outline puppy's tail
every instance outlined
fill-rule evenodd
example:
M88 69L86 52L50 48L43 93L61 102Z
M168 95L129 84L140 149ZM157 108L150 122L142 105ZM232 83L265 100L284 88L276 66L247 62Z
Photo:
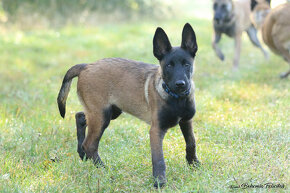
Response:
M65 106L66 108L66 102L70 88L72 80L74 77L79 76L80 72L88 65L86 64L77 64L69 69L64 77L61 88L58 95L57 101L60 114L63 118L65 117L65 113L66 111Z

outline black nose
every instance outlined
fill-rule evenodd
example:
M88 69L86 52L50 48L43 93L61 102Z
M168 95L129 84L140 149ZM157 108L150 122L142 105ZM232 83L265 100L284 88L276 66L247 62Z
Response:
M219 14L215 14L214 16L214 20L217 21L221 20L221 15Z
M175 84L176 84L177 87L184 87L185 85L185 81L181 80L177 80Z

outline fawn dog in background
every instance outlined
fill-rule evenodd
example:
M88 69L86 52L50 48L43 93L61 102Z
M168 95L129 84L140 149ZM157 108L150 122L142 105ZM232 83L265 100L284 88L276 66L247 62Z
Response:
M251 21L257 29L261 29L262 25L263 24L266 17L271 10L271 0L251 0L251 11L252 11L250 15Z
M230 0L214 0L213 8L214 10L214 20L213 18L214 33L212 42L212 46L216 53L219 58L223 61L224 59L224 55L221 50L218 46L218 42L219 42L223 33L230 37L234 38L235 42L234 60L233 63L235 70L238 66L240 57L241 48L241 44L242 32L246 31L252 43L259 48L260 48L266 58L268 58L268 54L261 45L257 36L257 30L252 24L250 20L250 15L251 11L250 6L250 0L238 0L234 1Z
M65 106L72 79L78 76L77 91L80 100L84 108L84 113L80 112L76 114L77 133L78 143L78 153L82 160L85 157L93 160L96 165L103 165L98 152L99 142L103 133L108 126L111 120L115 119L124 111L142 120L151 125L150 134L150 140L153 170L153 175L155 180L154 187L162 186L167 182L165 172L166 168L163 155L162 142L165 134L168 129L178 124L183 134L186 144L186 158L188 163L194 165L199 163L196 153L196 146L192 126L192 119L195 113L194 87L194 83L192 79L194 70L194 60L198 48L197 46L195 33L190 24L186 23L182 32L182 41L180 47L172 47L166 34L162 28L158 27L153 38L153 50L154 56L159 60L160 66L131 60L118 58L111 58L103 59L91 64L79 64L74 66L68 70L64 78L57 100L60 113L63 118L65 115ZM88 126L88 131L85 137L86 126Z
M263 0L252 0L253 7L252 17L254 22L257 26L261 28L262 36L264 43L270 48L272 52L283 57L286 62L290 65L290 3L285 3L271 10L270 7L269 2L263 2ZM290 73L290 69L286 72L281 74L279 77L284 78L288 77Z

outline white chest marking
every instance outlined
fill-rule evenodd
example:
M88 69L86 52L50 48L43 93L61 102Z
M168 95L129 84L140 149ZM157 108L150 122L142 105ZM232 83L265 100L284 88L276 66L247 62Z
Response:
M144 90L145 98L148 105L149 103L149 92L148 94L149 90L148 92L149 87L149 83L152 76L152 74L148 75L148 76L145 82Z

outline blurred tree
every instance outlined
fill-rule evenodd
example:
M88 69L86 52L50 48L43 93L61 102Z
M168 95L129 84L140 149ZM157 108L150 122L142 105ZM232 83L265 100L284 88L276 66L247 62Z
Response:
M45 17L50 20L62 18L64 20L68 19L77 15L79 15L85 12L86 14L91 13L98 13L105 14L117 12L121 13L126 19L130 18L133 15L145 16L147 15L154 16L159 15L165 11L164 7L169 5L163 4L162 0L2 0L2 8L7 16L9 22L14 22L24 15L35 14L39 14L43 17Z

